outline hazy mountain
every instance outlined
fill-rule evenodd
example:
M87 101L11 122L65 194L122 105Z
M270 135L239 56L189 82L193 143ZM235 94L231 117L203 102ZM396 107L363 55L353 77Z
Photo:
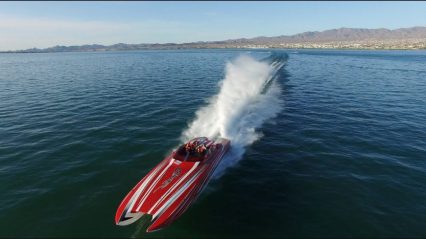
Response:
M335 41L346 41L369 40L398 40L409 39L426 38L426 27L413 27L409 28L403 28L392 30L383 28L377 29L347 28L342 28L323 31L306 32L289 36L285 35L272 37L257 37L249 39L239 39L228 40L224 42L235 43L250 43L261 44L268 43L266 44L275 43L301 43L306 42L317 43Z
M410 28L403 28L392 30L382 28L378 29L344 28L334 29L323 31L306 32L293 35L284 35L272 37L257 37L248 39L244 38L219 41L197 42L177 44L176 43L156 44L130 44L120 43L108 46L95 44L91 45L71 46L57 46L49 48L41 49L34 48L25 50L13 51L8 52L65 52L88 51L105 51L128 50L157 49L177 49L200 48L223 48L244 47L248 44L263 45L270 47L278 47L278 44L315 43L339 42L368 41L394 41L392 42L405 41L411 39L417 39L426 40L426 27L412 27Z

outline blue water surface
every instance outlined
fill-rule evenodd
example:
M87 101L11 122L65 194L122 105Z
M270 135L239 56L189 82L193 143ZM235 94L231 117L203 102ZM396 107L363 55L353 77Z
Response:
M114 225L114 215L119 204L127 193L139 180L180 142L181 133L195 117L195 112L220 90L218 83L225 75L225 64L246 53L256 59L267 57L275 50L181 50L175 51L96 52L92 53L0 54L0 237L165 237L169 238L234 237L426 237L426 51L379 51L287 50L289 59L278 80L282 89L283 109L276 118L269 120L258 130L264 136L247 148L242 160L211 183L194 205L179 219L166 229L150 234L144 233L144 225L136 223L125 228Z

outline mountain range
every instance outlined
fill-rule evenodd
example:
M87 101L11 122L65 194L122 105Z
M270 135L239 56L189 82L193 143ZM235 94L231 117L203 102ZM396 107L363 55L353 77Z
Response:
M6 52L25 53L32 53L37 52L41 53L54 52L70 52L93 51L113 51L153 49L165 49L218 48L318 48L355 48L408 49L426 49L426 27L417 26L419 27L401 28L392 30L384 28L374 29L352 28L343 28L320 31L313 31L292 35L285 35L269 37L263 36L251 38L244 38L219 41L203 41L186 43L144 44L130 44L120 43L106 46L97 44L74 46L57 46L41 49L36 48Z

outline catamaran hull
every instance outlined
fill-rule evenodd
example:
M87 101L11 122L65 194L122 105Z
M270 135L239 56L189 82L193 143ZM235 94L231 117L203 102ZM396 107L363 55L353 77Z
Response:
M151 215L151 220L152 224L148 227L147 232L158 230L167 226L181 216L196 199L200 194L210 179L214 171L230 147L230 141L226 139L220 138L216 140L208 140L210 151L208 156L202 160L193 162L187 162L176 159L175 152L168 156L148 173L127 195L121 203L116 213L115 219L116 225L128 225L136 221L145 214Z

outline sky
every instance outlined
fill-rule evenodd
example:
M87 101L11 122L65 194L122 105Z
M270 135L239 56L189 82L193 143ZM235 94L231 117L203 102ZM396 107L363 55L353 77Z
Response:
M25 49L34 47L43 48L59 45L101 44L108 45L119 43L175 43L222 40L263 36L291 35L308 31L320 31L343 27L368 28L387 28L392 29L416 26L426 26L426 2L313 2L158 2L98 2L0 2L0 50L10 50Z

